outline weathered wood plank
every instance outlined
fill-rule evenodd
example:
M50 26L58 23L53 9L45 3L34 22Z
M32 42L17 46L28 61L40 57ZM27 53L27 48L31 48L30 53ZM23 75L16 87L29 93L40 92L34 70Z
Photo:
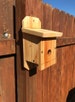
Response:
M43 93L42 100L43 98L43 102L48 102L50 99L49 95L50 91L49 93L49 88L50 82L49 84L50 76L50 68L48 68L44 70L43 71L42 77L43 75L42 80ZM51 6L50 6L47 4L43 4L43 28L46 29L52 29L52 10Z
M30 99L29 100L29 101L25 100L28 102L32 102L30 101L34 102L36 101L37 102L37 101L42 102L42 97L41 99L42 95L42 72L38 71L37 74L32 76L32 78L28 77L29 82L30 84L31 82L31 86L29 83L28 91L29 90L27 93L29 92L29 95L28 95ZM41 0L35 0L37 1L33 0L29 0L31 1L26 0L26 16L27 15L38 17L39 17L39 18L43 24L42 8L42 4ZM28 8L30 10L27 11ZM31 71L33 72L36 70ZM27 83L26 85L28 86ZM32 90L32 95L31 93ZM36 7L37 5L37 9ZM28 76L27 74L26 76ZM34 11L34 9L35 9L35 10ZM37 12L38 12L38 13L37 14ZM26 71L26 73L27 73L27 72ZM31 97L32 97L32 98L31 99ZM38 101L38 99L39 99L39 100Z
M71 88L74 88L72 87L73 79L72 81L73 75L72 77L73 73L73 64L72 64L74 60L74 56L72 56L73 52L72 54L73 50L73 46L70 46L62 48L62 59L61 73L61 99L62 101L60 102L66 101L66 99L68 92ZM64 60L65 58L65 61L62 61ZM69 59L70 57L70 61Z
M18 69L17 73L18 77L17 75L18 80L17 78L18 82L17 80L18 86L18 93L19 91L18 96L18 101L21 102L23 101L30 102L32 101L33 102L37 101L36 96L37 96L36 93L37 95L36 85L36 77L35 75L33 79L32 75L30 78L29 72L25 70L24 72L22 71L21 60L20 61L22 54L20 57L20 50L19 52L21 42L21 40L19 45L17 45L17 56L18 54L17 59L20 59L18 60L17 61L17 71ZM31 1L25 0L27 1L21 0L23 1L18 0L20 1L17 0L16 4L17 2L17 11L20 11L18 12L17 13L17 19L16 17L17 21L17 42L19 40L18 31L19 31L21 27L21 23L23 18L25 15L25 11L23 10L26 10L26 15L32 15L33 14L29 11L32 10L35 8L33 8L35 4L36 7L36 3L34 1L30 0ZM33 11L37 12L35 10ZM41 102L40 99L39 102ZM32 83L34 83L35 81L35 84ZM34 96L35 93L35 98ZM31 2L31 6L30 4ZM31 9L32 7L33 9ZM27 13L29 12L29 14ZM33 86L34 84L34 88ZM38 95L39 97L39 94Z
M50 68L50 76L49 77L50 80L49 81L50 84L48 85L52 87L49 87L49 96L50 98L49 98L52 102L56 101L56 102L60 102L60 100L61 98L60 98L61 96L60 96L60 78L59 77L60 76L60 67L59 67L61 62L61 58L58 56L61 55L61 50L57 50L57 61L56 61L56 64L52 66L52 67ZM61 18L59 16L60 15L60 11L58 9L53 9L53 12L52 12L52 30L59 31L60 22L59 19ZM58 58L60 61L58 62ZM57 81L59 85L57 85ZM59 54L58 53L59 52ZM53 89L55 89L53 90ZM58 93L56 94L56 93ZM57 94L59 94L57 95ZM54 97L55 97L55 98Z
M66 23L66 37L73 37L73 23L74 21L72 16L68 14L65 15L67 16Z
M2 102L1 98L1 94L0 97L0 102Z
M73 23L73 37L75 37L75 18L74 16Z
M22 52L23 54L22 49L23 49L22 46L22 35L21 30L22 20L25 16L25 1L23 0L16 0L16 23L15 21L16 25L16 44L17 42L16 47L17 51L16 54L17 52L16 56L17 54L16 58L16 62L17 68L16 66L17 70L16 73L17 71L17 86L18 94L17 92L18 99L17 97L18 102L21 102L26 101L26 96L25 98L26 94L26 73L23 69L23 62L22 64L23 60L23 57L22 59L23 55Z
M13 39L9 40L0 40L0 56L7 55L15 54L16 53L15 48L15 40Z
M66 21L67 17L65 12L61 11L60 10L59 19L60 24L59 29L62 33L63 31L63 36L61 37L66 37L66 32L67 28L66 30L66 24L67 22ZM65 26L64 27L64 25L65 25Z
M14 34L13 36L14 33L13 28L14 30L13 24L14 26L14 22L13 19L14 21L13 14L13 7L15 3L15 0L9 0L11 1L7 0L6 1L4 0L0 0L0 34L3 34L5 30L9 31L7 32L10 33L13 38Z
M43 18L42 13L44 12L40 11L44 8L43 7L42 3L43 5L42 0L38 0L34 1L36 0L32 0L28 1L30 0L25 0L25 15L28 16L26 15L31 16L33 16L38 17L41 21L42 25L43 23L43 21L42 16ZM39 4L39 5L38 6L38 4Z
M14 57L10 57L8 58L0 58L0 69L1 73L0 78L1 76L0 80L1 78L1 96L2 102L10 102L8 101L12 102L15 102L15 76L14 63Z
M26 83L26 88L29 88L25 90L29 90L27 93L27 91L25 92L29 95L26 97L26 102L32 102L30 101L35 102L35 101L38 102L38 98L39 100L39 102L42 102L43 98L42 100L43 93L42 95L42 72L38 71L37 70L37 74L30 77L26 71L26 80L28 77L28 80L26 82L29 84L27 85ZM41 20L42 26L43 24L43 6L41 0L35 0L37 1L33 0L28 0L30 1L26 0L26 10L25 8L26 12L25 10L26 14L27 15L34 16L39 18ZM30 74L32 74L32 72L35 72L35 69L31 71Z
M59 31L60 21L59 22L60 16L60 11L57 9L53 9L52 16L52 30Z
M0 69L0 98L1 96L1 67Z
M73 65L73 69L72 76L73 74L72 78L72 82L73 86L71 87L75 87L75 44L73 47L73 51L72 54L73 52L72 56L74 57L72 65Z
M43 4L43 29L50 29L51 31L52 27L52 14L53 8L48 4Z
M14 14L13 7L15 4L15 0L0 0L0 102L10 102L8 101L13 102L17 101L15 99L15 73L14 68L15 70L14 66L15 68L14 56L12 57L8 57L6 58L2 56L6 55L6 57L9 53L10 55L15 53L15 40L13 40L12 39L15 39L12 37L14 37L14 25L13 27L14 23L14 19L13 14ZM1 35L4 34L5 30L6 31L11 34L11 38L13 38L11 39L12 40L4 40L2 39L1 41Z
M40 0L22 0L17 0L17 12L18 10L17 15L17 42L21 40L19 40L19 34L21 38L21 33L20 33L18 34L19 30L20 32L21 26L21 22L24 16L28 16L27 15L39 17L42 22L42 28L51 29L55 30L56 31L62 31L64 32L64 36L62 37L71 37L71 38L67 38L57 39L57 64L48 69L47 69L42 72L37 71L37 72L35 75L31 76L30 76L28 71L25 70L23 73L21 62L21 56L22 56L19 49L20 49L20 42L17 45L17 56L18 62L17 60L18 76L18 92L21 92L19 93L18 94L18 98L19 102L21 101L32 102L38 102L38 98L39 100L39 102L44 102L48 101L55 102L66 102L66 98L69 90L72 88L72 83L74 87L75 83L74 80L75 76L73 72L74 68L73 66L74 62L74 60L73 53L74 55L73 49L72 47L74 46L75 42L75 38L72 38L72 36L74 36L74 32L73 31L73 35L70 33L72 33L72 27L74 22L73 18L71 18L69 19L66 13L64 14L65 13L56 9L51 10L53 11L49 11L50 9L49 7L42 4L41 4ZM67 31L65 31L69 29L70 30L70 27L71 27L71 32ZM34 72L34 70L29 73L32 75L32 72ZM42 13L42 6L43 8L43 15ZM70 20L69 23L68 22L67 24L68 20ZM69 24L72 25L70 26L69 27ZM69 61L69 57L71 58ZM73 20L72 22L70 21ZM70 45L71 45L73 46L69 46ZM23 5L23 9L22 7ZM50 15L50 19L49 17ZM74 31L74 27L73 30ZM72 79L73 77L73 81Z
M75 44L75 37L64 37L62 38L57 38L57 47L61 47L73 45Z

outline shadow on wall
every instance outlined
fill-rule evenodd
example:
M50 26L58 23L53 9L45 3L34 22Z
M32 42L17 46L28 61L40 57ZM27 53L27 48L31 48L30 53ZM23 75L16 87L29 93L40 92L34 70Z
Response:
M74 88L70 90L68 94L66 102L75 102L75 88Z

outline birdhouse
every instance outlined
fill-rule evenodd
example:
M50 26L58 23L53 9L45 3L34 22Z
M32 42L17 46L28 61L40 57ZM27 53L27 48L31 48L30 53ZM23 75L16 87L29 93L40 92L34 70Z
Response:
M37 65L39 69L42 70L43 70L55 64L56 62L56 37L60 37L62 36L62 32L53 31L51 30L41 29L41 20L40 22L39 18L28 16L27 16L22 20L22 24L23 40L23 60L24 66L27 70L31 70L29 69L36 67Z

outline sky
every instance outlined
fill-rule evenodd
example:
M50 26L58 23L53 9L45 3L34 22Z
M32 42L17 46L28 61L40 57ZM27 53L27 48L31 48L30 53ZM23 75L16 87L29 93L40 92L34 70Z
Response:
M75 0L43 0L43 2L50 4L53 8L57 8L66 12L67 13L71 14L71 15L75 16Z

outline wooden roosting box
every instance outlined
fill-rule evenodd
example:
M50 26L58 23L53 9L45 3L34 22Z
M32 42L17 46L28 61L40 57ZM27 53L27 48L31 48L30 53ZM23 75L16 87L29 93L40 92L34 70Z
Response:
M40 22L39 18L28 16L27 16L22 20L22 24L23 40L23 46L24 62L24 67L29 70L30 68L31 70L31 65L34 64L35 64L33 67L32 65L33 69L35 65L38 66L39 66L39 69L42 70L46 69L47 68L56 63L56 37L60 37L63 35L61 34L63 33L54 31L43 29L41 29L41 20Z

